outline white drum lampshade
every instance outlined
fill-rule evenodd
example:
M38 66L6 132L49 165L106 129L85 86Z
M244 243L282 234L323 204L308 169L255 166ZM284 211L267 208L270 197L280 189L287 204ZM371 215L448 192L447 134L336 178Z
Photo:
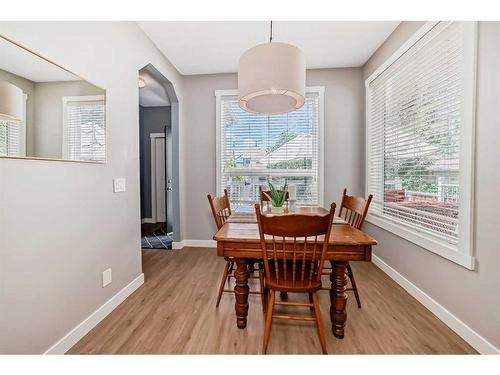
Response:
M238 81L238 91L239 105L244 111L260 114L277 114L289 112L301 108L305 101L305 74L306 70L304 54L300 49L290 44L273 42L258 45L246 51L239 60Z
M21 122L23 118L23 94L22 90L18 87L8 82L4 81L0 81L0 120L7 120L17 122Z

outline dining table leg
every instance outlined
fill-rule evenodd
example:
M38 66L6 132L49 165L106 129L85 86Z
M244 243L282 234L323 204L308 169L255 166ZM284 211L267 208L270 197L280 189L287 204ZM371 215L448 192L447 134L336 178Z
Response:
M234 275L235 279L235 285L234 289L235 295L235 309L237 320L237 327L241 329L246 328L247 322L248 309L249 307L248 302L249 288L248 283L249 273L248 266L248 262L246 258L235 258L236 268Z
M335 337L340 339L344 338L344 332L347 316L346 310L347 298L346 290L347 284L347 277L346 275L347 261L331 261L332 269L330 276L331 285L330 294L331 305L330 310L330 315L332 326L332 331Z

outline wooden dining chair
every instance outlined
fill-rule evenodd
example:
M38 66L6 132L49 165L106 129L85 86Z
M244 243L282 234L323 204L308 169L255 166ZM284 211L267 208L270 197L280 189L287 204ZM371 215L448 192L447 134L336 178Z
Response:
M335 210L335 203L332 203L328 215L301 215L297 214L276 216L268 216L261 214L260 204L255 205L265 271L266 299L268 303L262 352L266 355L270 335L272 320L275 319L315 321L323 354L327 354L326 341L322 323L318 298L316 292L322 288L321 277ZM312 310L315 315L296 315L274 314L275 305L306 307ZM277 301L275 296L276 292L304 293L309 295L309 303L286 301Z
M259 188L260 206L264 209L269 209L270 204L270 200L269 197L272 193L268 190L263 190L262 186L259 186ZM288 208L289 196L289 192L288 191L286 192L285 201Z
M223 196L211 198L213 197L209 194L207 196L214 220L218 229L221 228L232 213L227 190L225 188ZM230 286L230 279L234 277L235 266L234 265L234 258L230 257L227 257L225 266L221 280L218 292L216 306L218 308L223 293L225 292L234 293L234 290L224 288L226 281ZM259 264L256 270L252 264L249 268L251 274L249 278L254 279L259 279L260 291L250 291L250 294L260 294L263 302L264 302L264 279L262 266ZM254 276L254 272L258 272L258 276Z
M347 195L347 189L344 188L341 204L339 211L339 217L345 220L350 225L357 229L361 230L365 221L372 198L371 193L367 199L360 197ZM347 291L353 291L355 296L358 308L361 308L361 303L358 290L351 266L347 262L347 273L352 287L347 289ZM324 274L329 275L331 271L331 267L326 266ZM329 289L328 287L323 289Z

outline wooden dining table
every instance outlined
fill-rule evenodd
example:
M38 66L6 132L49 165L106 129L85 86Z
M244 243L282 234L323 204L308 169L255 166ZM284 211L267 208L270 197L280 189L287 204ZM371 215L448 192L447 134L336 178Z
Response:
M235 308L237 327L243 329L247 324L249 286L248 288L249 270L248 264L262 259L262 252L258 227L254 209L236 209L213 237L217 242L217 255L225 258L233 257L236 265L234 294L236 299ZM376 240L360 230L354 228L340 218L334 218L326 258L332 264L332 271L330 275L331 288L330 293L330 314L333 335L338 338L343 338L347 317L346 310L347 296L346 292L347 286L347 278L346 271L347 263L351 261L371 261L372 246L377 244ZM293 210L286 209L284 215L292 214L315 215L327 215L328 211L321 207L300 207ZM272 214L264 210L264 214Z

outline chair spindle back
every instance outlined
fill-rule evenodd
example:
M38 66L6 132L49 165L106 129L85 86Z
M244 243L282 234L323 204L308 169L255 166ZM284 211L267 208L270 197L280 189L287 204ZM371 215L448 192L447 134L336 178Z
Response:
M372 195L370 194L367 199L360 197L347 195L347 189L344 189L343 194L342 200L339 212L339 216L346 221L352 226L357 229L361 229L365 221L372 198Z
M224 189L224 195L219 197L213 197L209 194L207 196L215 222L216 222L217 229L220 229L225 222L231 214L231 210L230 203L228 196L227 189Z
M259 204L255 205L265 269L267 276L272 274L278 283L294 287L298 284L305 285L320 281L322 270L330 236L332 223L336 205L332 203L328 215L303 215L295 214L276 216L269 216L263 215Z

